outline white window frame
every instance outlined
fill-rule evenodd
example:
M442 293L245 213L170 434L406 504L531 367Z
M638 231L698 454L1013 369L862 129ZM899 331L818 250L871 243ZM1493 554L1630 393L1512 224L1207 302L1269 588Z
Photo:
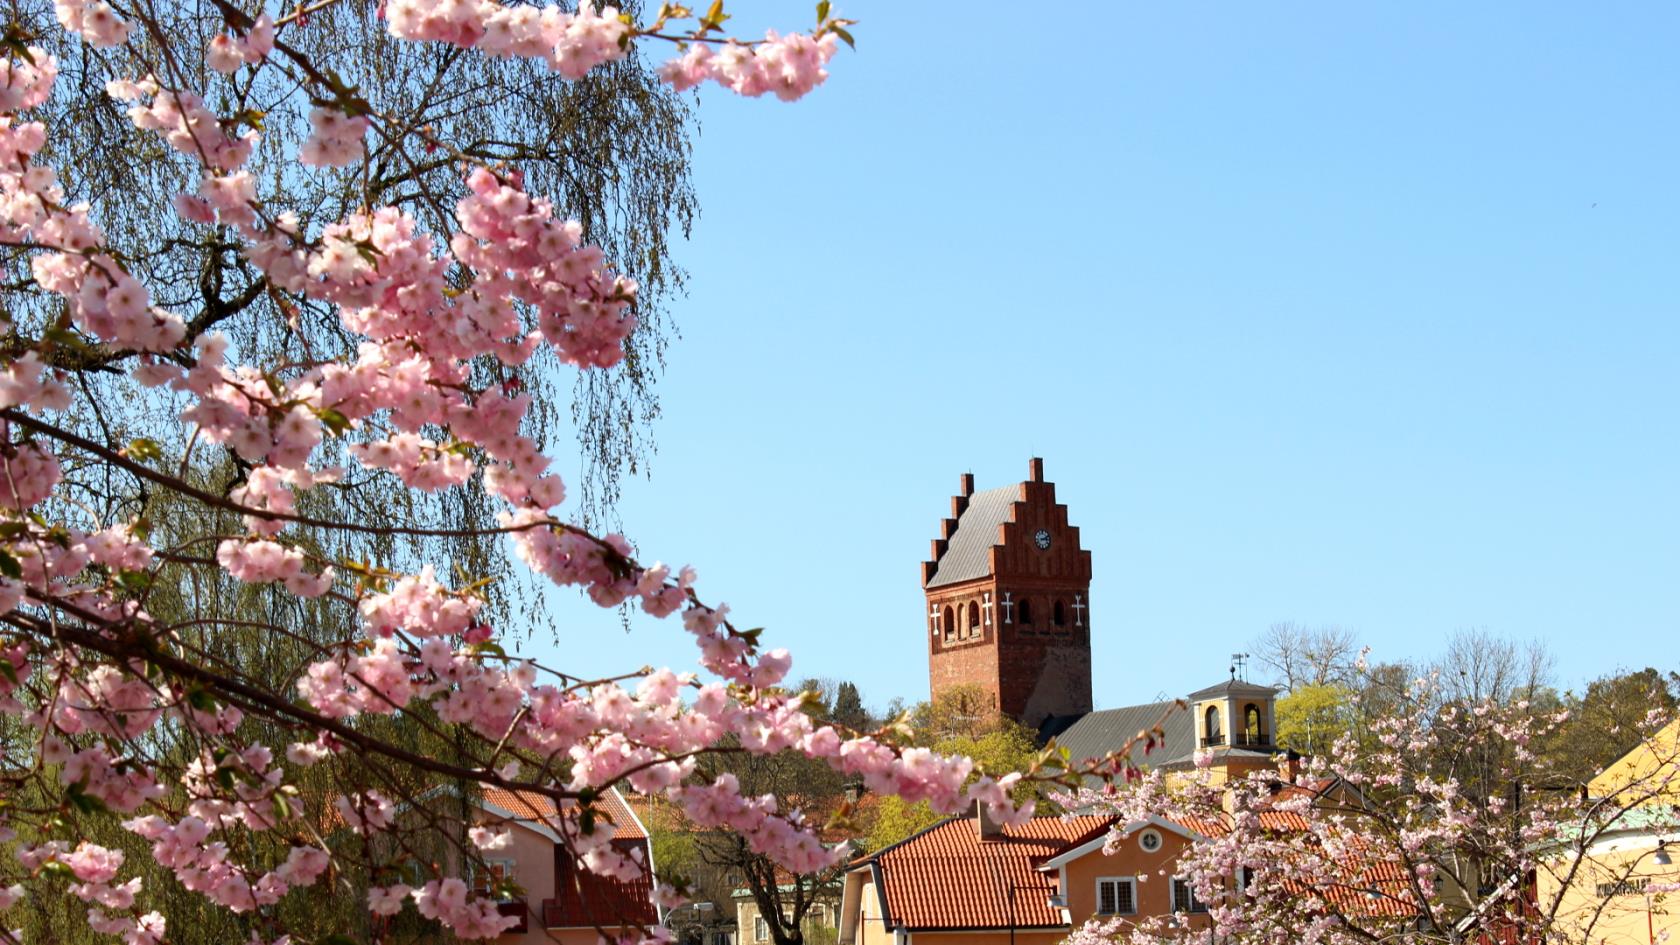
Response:
M493 867L500 866L503 871L502 878L517 883L517 861L512 858L502 857L498 858L485 858L484 867ZM471 877L470 887L476 894L477 890L477 876L480 866L476 863L472 863L470 871ZM493 901L502 902L513 902L518 900L511 898L498 898Z
M755 942L762 942L769 941L770 939L768 922L762 914L754 915L753 933Z
M1151 827L1139 831L1137 840L1140 851L1152 855L1161 852L1164 846L1164 838L1160 831ZM1147 838L1153 838L1154 844L1153 849L1148 845Z
M1137 915L1139 906L1137 891L1138 884L1136 876L1103 876L1096 879L1095 915L1115 915L1120 916ZM1110 913L1102 912L1103 898L1103 887L1105 883L1124 884L1129 888L1131 909L1127 911L1118 911ZM1115 895L1116 905L1120 905L1118 893Z
M1173 877L1171 881L1171 911L1175 914L1198 915L1208 914L1210 910L1208 904L1200 902L1195 893L1193 887L1185 877ZM1182 887L1186 891L1189 901L1188 907L1182 911L1179 907L1178 890ZM1201 908L1197 909L1198 904Z

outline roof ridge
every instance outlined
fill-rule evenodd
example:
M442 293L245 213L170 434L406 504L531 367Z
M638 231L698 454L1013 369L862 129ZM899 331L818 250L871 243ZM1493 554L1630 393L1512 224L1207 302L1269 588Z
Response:
M885 847L863 858L853 861L854 866L860 865L876 861L879 857L904 845L924 835L941 828L955 821L968 819L966 815L954 815Z

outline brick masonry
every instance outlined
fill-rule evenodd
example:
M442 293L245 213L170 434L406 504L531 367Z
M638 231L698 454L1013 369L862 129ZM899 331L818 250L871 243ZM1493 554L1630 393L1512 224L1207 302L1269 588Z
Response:
M996 542L990 550L989 574L971 581L929 589L927 585L974 491L973 475L964 475L949 517L942 522L941 537L933 542L933 559L921 567L926 599L924 622L929 643L930 688L935 698L954 685L973 685L985 690L1003 713L1035 727L1048 715L1084 714L1092 710L1090 607L1091 554L1080 546L1078 529L1069 524L1066 507L1055 502L1054 484L1044 480L1042 459L1034 459L1007 521L998 526ZM1033 537L1041 529L1050 533L1050 548L1040 550Z

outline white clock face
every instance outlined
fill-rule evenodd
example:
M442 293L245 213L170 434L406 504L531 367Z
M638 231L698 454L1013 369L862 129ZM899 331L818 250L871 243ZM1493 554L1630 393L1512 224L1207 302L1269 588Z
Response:
M1034 542L1039 549L1048 549L1051 544L1051 535L1047 530L1041 529L1034 534Z

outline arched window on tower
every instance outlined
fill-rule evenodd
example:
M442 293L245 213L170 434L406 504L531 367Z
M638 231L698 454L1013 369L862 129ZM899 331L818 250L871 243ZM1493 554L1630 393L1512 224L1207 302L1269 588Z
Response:
M1245 706L1243 738L1244 744L1251 745L1263 745L1266 741L1262 728L1261 714L1257 705L1250 703Z
M1018 614L1019 612L1019 623L1026 626L1031 626L1033 621L1030 603L1030 599L1024 598L1019 603Z
M968 614L967 619L970 635L978 637L981 634L980 611L978 603L971 601L968 605Z
M1064 602L1059 598L1054 601L1052 619L1054 626L1061 627L1066 625L1066 608Z
M943 610L944 635L948 641L956 633L955 615L953 608L948 605Z
M1204 747L1222 745L1224 742L1218 706L1209 705L1204 714L1204 737L1202 743Z

